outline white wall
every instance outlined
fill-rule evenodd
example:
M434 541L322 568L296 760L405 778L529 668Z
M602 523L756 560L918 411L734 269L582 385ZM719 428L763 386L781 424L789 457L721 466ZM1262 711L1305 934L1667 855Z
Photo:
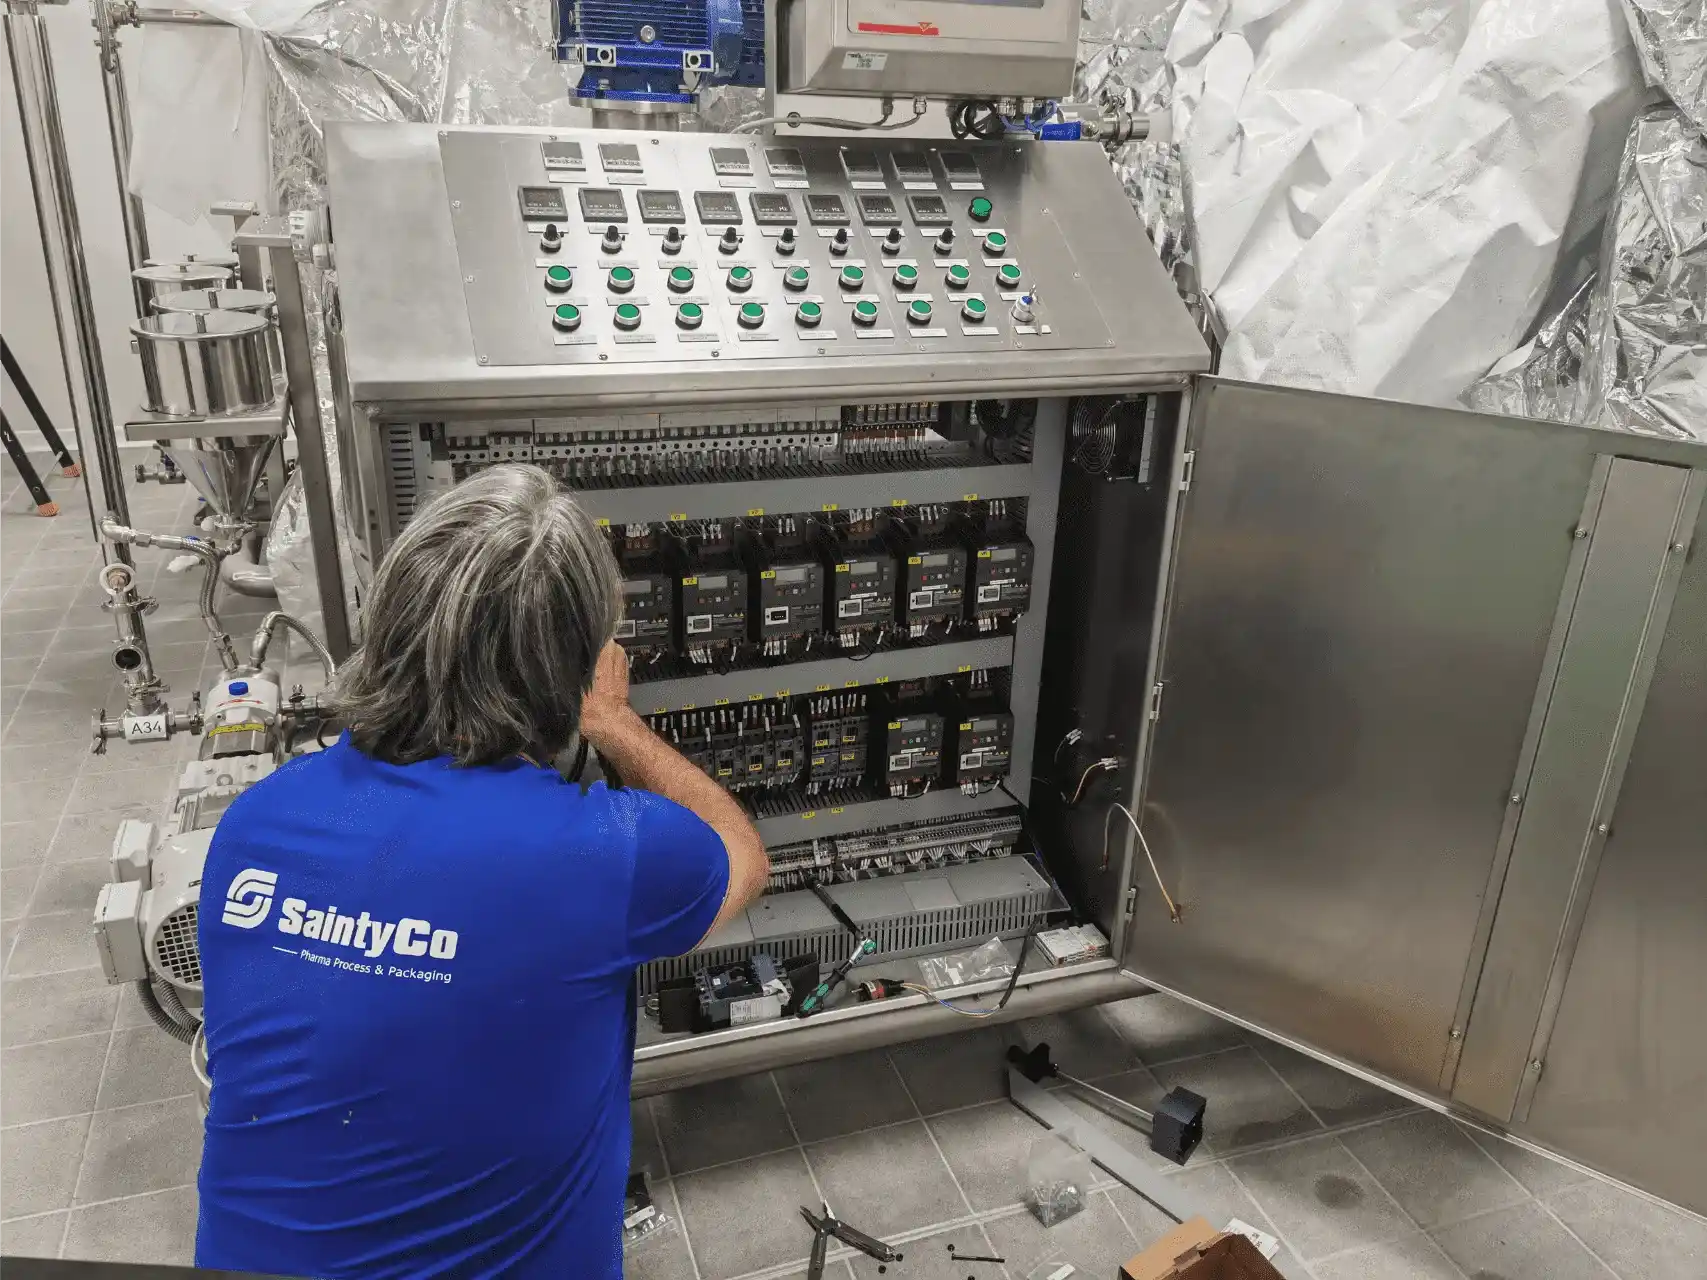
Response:
M141 400L141 380L128 329L134 315L100 73L86 0L72 0L66 5L44 5L62 118L113 412L122 421ZM43 251L23 146L9 59L0 61L0 313L0 328L68 445L75 449L43 258ZM156 209L147 211L151 253L158 258L228 248L229 222L187 224ZM27 412L7 379L3 399L6 415L41 467L47 462ZM125 56L133 68L144 33L133 28L124 32ZM81 376L72 353L72 377L81 403ZM236 57L236 33L221 33L229 42ZM232 192L234 198L254 198L261 193ZM126 79L135 97L135 74Z

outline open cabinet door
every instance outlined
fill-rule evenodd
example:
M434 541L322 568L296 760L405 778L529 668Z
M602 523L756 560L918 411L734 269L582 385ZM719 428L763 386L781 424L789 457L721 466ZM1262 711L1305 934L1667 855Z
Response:
M1179 482L1184 486L1140 816L1160 877L1183 911L1173 923L1140 848L1130 848L1137 904L1124 938L1125 964L1137 976L1260 1028L1437 1097L1451 1097L1472 1009L1483 1027L1503 1016L1535 1027L1584 863L1580 836L1549 838L1537 823L1532 855L1519 840L1530 782L1555 766L1591 780L1598 756L1564 760L1566 740L1599 742L1601 706L1560 734L1561 760L1549 764L1543 733L1556 698L1588 696L1566 679L1574 671L1608 688L1610 721L1633 686L1622 646L1648 643L1641 613L1611 640L1570 626L1601 574L1645 573L1662 558L1690 492L1698 504L1707 448L1543 423L1208 379L1199 383ZM1517 922L1511 972L1483 973L1498 915ZM1553 870L1525 881L1524 903L1500 902L1515 849ZM1513 1093L1487 1087L1466 1104L1502 1123L1519 1120ZM1558 808L1549 819L1563 832L1577 818ZM1558 805L1573 803L1575 785L1555 785Z

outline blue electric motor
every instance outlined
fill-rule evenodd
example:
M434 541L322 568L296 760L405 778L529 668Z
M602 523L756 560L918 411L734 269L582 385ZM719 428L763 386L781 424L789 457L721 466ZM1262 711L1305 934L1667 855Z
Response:
M692 103L694 90L707 84L761 87L764 82L764 0L558 0L558 58L581 61L584 69L576 94L578 98L626 102Z

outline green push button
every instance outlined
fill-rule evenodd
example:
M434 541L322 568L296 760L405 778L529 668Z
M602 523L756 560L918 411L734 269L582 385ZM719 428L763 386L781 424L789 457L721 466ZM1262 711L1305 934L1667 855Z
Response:
M727 275L727 286L730 290L741 292L749 290L753 283L753 275L750 268L738 266L731 269Z
M1017 287L1021 281L1022 275L1020 268L1014 264L1008 263L1000 266L997 273L997 278L1000 285L1004 287Z
M874 324L879 314L879 309L875 302L868 300L862 300L854 304L852 316L854 322L859 325L870 326Z
M842 288L849 291L857 291L862 287L865 276L864 270L860 266L849 265L840 269L839 281Z
M910 289L918 282L918 268L909 264L903 264L896 267L894 274L894 284L899 289Z
M679 266L671 269L667 277L668 288L674 292L683 293L692 289L694 282L694 273L692 269L684 266Z
M965 289L970 279L970 270L966 265L957 263L950 266L946 274L946 286L951 289Z
M617 328L627 331L636 330L641 324L641 310L637 305L630 303L622 303L614 309L614 322Z
M808 269L804 267L793 267L786 272L784 278L784 287L791 291L803 291L807 286L810 278Z
M618 293L626 293L633 289L635 281L635 275L632 269L627 267L615 267L609 271L607 281L610 291Z
M932 313L932 305L927 299L915 299L909 304L907 315L910 322L917 324L924 324L930 320Z
M581 320L581 313L579 308L572 304L564 303L554 307L552 319L554 327L565 332L572 332L579 327Z
M993 204L987 197L977 196L972 199L968 206L968 214L974 221L983 222L988 220L993 212Z
M797 309L795 319L800 326L809 328L817 326L822 318L822 308L819 303L808 301L800 303Z
M965 320L972 323L982 322L987 316L987 306L982 298L973 297L965 300L962 309L962 313Z
M679 327L686 330L698 329L703 321L703 308L697 303L684 303L677 309L676 322Z
M996 231L991 231L984 238L984 251L987 255L996 256L1006 252L1008 241L1004 233Z
M762 325L764 318L764 309L761 303L754 302L743 303L739 309L737 318L740 325L745 328L756 329Z
M547 289L554 292L565 292L569 290L573 282L572 271L568 266L554 265L546 269L545 278L545 284Z

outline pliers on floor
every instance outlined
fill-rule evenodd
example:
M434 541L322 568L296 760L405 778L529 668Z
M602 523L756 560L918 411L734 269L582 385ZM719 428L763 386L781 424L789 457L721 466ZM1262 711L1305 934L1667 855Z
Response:
M902 1253L882 1242L835 1218L827 1203L823 1203L820 1217L802 1205L800 1210L804 1218L814 1230L814 1238L807 1271L807 1280L822 1280L830 1240L834 1238L879 1262L897 1262L903 1259Z

